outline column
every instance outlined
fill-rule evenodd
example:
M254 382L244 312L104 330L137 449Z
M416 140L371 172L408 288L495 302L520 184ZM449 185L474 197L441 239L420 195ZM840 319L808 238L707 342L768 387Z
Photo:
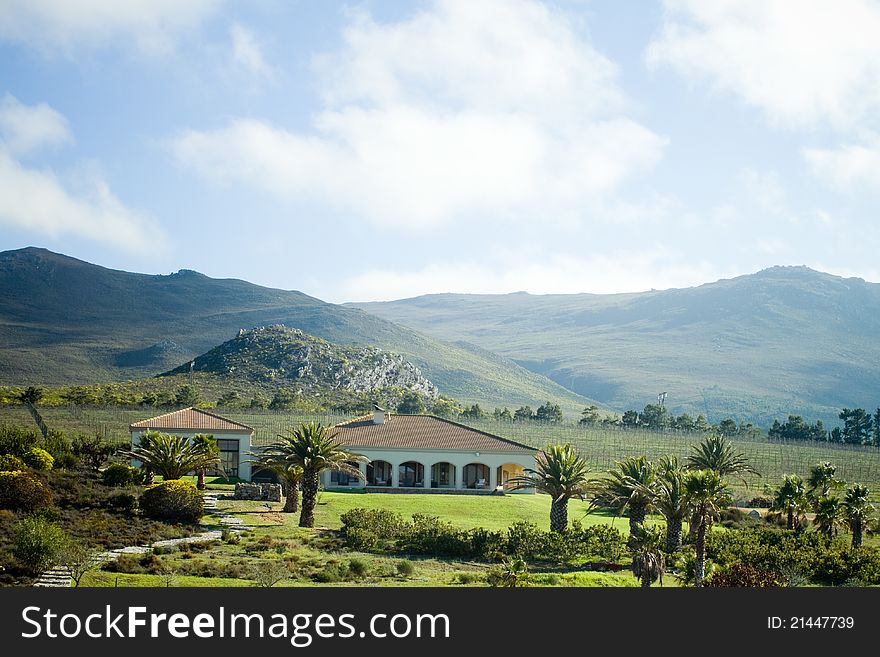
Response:
M392 487L397 488L399 485L399 464L391 463L392 473Z
M497 467L489 466L489 474L488 489L494 491L497 485L497 473L498 469Z

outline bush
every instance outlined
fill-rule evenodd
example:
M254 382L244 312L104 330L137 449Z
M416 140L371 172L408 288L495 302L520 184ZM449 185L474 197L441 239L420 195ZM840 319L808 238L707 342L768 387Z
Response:
M524 560L517 558L510 558L502 564L491 569L487 575L487 583L493 587L524 587L529 585L530 573L529 575L528 566Z
M335 583L343 581L349 578L349 573L346 565L335 562L327 562L322 569L317 572L313 577L314 580L321 583Z
M101 473L101 477L102 483L108 486L118 487L129 486L134 482L136 469L124 464L112 464Z
M27 465L35 470L43 472L51 470L54 464L54 459L50 453L43 449L38 447L33 447L23 455L22 459Z
M61 510L53 506L38 509L31 514L31 517L41 518L49 522L59 522L62 518Z
M137 510L138 506L138 499L134 494L122 492L111 496L107 498L107 506L115 511L131 513Z
M4 454L0 456L0 472L20 471L26 468L24 461L12 454Z
M44 519L35 517L23 520L16 527L13 553L17 561L32 575L37 576L49 569L55 562L66 540L66 536L60 528Z
M104 440L100 435L90 436L79 435L73 439L71 446L72 452L88 467L97 472L117 450L117 446Z
M39 438L39 433L35 430L26 430L14 425L0 424L0 453L6 454L10 454L21 457L29 450L38 444Z
M402 577L407 577L412 576L415 572L415 565L410 561L405 559L397 562L396 567L397 573Z
M349 561L348 567L348 571L351 577L356 578L362 578L366 576L369 569L367 562L361 559L353 558Z
M739 563L735 563L721 570L717 570L706 580L705 585L709 587L747 587L751 588L768 587L779 587L784 585L783 580L774 572Z
M204 513L203 497L192 482L181 480L171 480L154 485L147 489L140 497L140 507L146 516L157 519L197 523Z
M0 509L7 509L28 512L32 512L38 509L51 506L52 502L52 495L50 489L33 473L22 471L13 471L11 472L0 472Z
M408 523L398 514L390 510L355 508L341 515L343 533L347 543L352 549L365 550L388 549L393 541L401 536Z

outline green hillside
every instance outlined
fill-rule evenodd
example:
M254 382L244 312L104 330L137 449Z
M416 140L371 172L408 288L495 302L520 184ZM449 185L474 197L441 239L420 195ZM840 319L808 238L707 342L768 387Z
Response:
M464 401L488 404L539 404L551 398L571 414L591 402L509 361L466 345L441 342L357 309L330 304L299 292L264 288L241 280L213 279L188 269L167 276L138 274L107 269L42 249L30 248L0 253L0 385L42 385L84 384L144 378L164 372L236 336L241 329L283 324L340 345L373 346L399 354L414 364L443 393Z
M763 423L791 412L835 422L841 406L875 408L880 400L880 285L828 275L802 267L775 267L758 273L691 288L617 295L531 295L524 293L501 295L432 295L385 303L356 304L373 314L445 340L467 340L502 355L577 392L619 409L641 408L663 391L668 392L667 404L672 412L704 413L716 420L726 416Z

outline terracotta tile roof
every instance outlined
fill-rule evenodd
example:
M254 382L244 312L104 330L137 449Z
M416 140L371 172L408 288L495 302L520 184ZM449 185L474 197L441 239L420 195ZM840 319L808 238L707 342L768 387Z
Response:
M529 446L434 416L424 415L398 415L386 416L385 424L374 424L370 415L339 424L333 428L339 442L347 448L394 448L417 449L445 449L480 452L504 452L535 453L537 450Z
M130 429L139 429L143 428L158 429L208 430L213 431L240 431L244 430L254 432L253 428L206 411L190 407L130 424Z

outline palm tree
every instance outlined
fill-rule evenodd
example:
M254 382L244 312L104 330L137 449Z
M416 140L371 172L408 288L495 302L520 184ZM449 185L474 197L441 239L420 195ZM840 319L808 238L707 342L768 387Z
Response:
M663 551L664 541L664 535L661 529L657 527L648 528L641 526L637 530L630 544L630 553L632 557L632 563L631 567L633 575L640 580L642 587L650 587L653 582L659 580L662 587L662 578L665 571L665 559Z
M211 434L195 434L192 441L193 445L207 454L215 457L219 460L220 451L217 442ZM205 489L205 478L208 467L200 467L197 471L197 487L200 491Z
M689 511L683 483L684 471L680 468L676 456L664 456L659 459L655 467L656 475L653 487L644 487L642 491L651 496L653 508L663 515L666 520L666 534L665 551L670 554L677 552L681 548L682 540L682 529L683 521Z
M254 471L268 471L274 473L281 483L285 497L285 502L282 512L287 513L296 513L299 509L299 488L302 480L303 468L289 450L277 445L258 452L251 453Z
M809 487L809 494L816 500L823 497L828 497L832 490L840 487L844 483L835 478L836 467L828 461L814 465L811 469L807 482Z
M869 490L865 485L855 484L847 489L843 503L844 514L849 523L852 534L852 548L858 548L861 546L864 526L874 513L874 506L868 502Z
M211 469L220 467L219 452L210 452L188 441L184 437L145 431L138 446L121 452L127 457L141 462L148 472L161 475L165 480L179 479L190 472L197 472L202 469Z
M589 466L570 444L549 445L538 453L535 469L525 469L525 474L510 479L511 490L533 489L551 496L550 532L564 533L568 527L568 503L571 498L584 499L588 491L589 481Z
M647 514L652 507L655 488L655 474L653 464L644 456L630 457L616 463L616 468L608 472L608 477L598 483L593 496L593 505L613 508L620 516L628 509L630 529L630 541L634 540L637 532L643 523Z
M787 529L791 530L800 526L806 510L809 506L809 499L806 493L804 481L796 475L785 475L782 483L775 493L773 505L771 507L771 511L783 512L787 513Z
M330 433L330 429L319 423L309 422L278 436L278 441L265 448L262 452L287 461L290 467L297 466L302 469L301 479L302 499L299 527L314 527L314 509L316 504L321 474L327 470L338 471L354 477L364 478L364 473L351 463L368 462L365 457L345 451L336 440L336 434Z
M817 499L815 506L816 511L814 521L819 532L829 538L833 537L839 526L843 525L845 521L843 507L839 498L832 496L824 496Z
M40 413L36 410L36 404L44 397L44 390L41 388L30 386L17 395L18 400L26 407L35 422L39 428L44 439L48 439L48 428Z
M722 477L734 475L745 481L743 475L750 474L761 475L756 469L748 463L747 457L742 453L735 452L733 446L721 435L710 435L698 445L692 446L692 453L687 460L687 470L712 470Z
M695 534L694 547L696 558L694 576L695 586L701 587L705 572L707 531L711 528L712 523L717 519L721 510L729 504L729 497L726 485L719 474L713 470L705 469L701 470L689 471L684 478L684 485L685 493L691 513L692 522L691 531Z

